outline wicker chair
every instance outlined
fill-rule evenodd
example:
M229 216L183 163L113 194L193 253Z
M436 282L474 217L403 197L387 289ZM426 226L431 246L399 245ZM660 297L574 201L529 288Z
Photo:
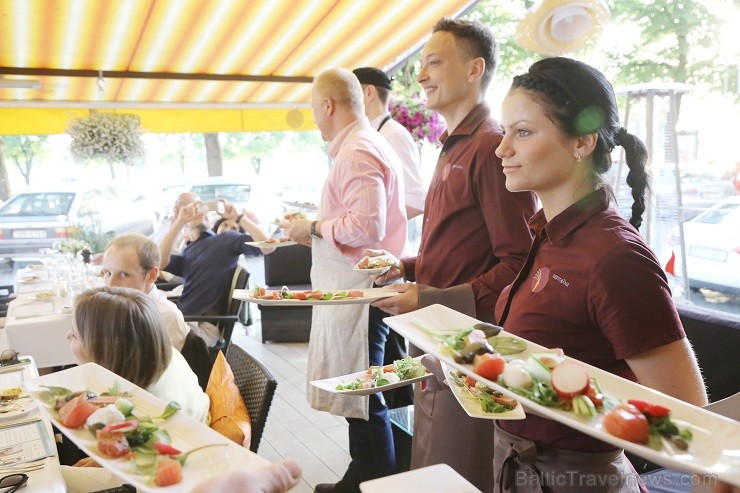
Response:
M246 404L251 420L252 432L250 450L256 453L262 436L273 397L278 383L266 367L235 343L229 347L226 358L234 375L236 384Z

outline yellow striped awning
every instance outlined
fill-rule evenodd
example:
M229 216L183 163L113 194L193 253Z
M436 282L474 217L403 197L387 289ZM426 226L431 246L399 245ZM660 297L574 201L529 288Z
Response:
M443 16L458 16L476 2L469 0L0 0L0 134L64 133L69 117L95 108L140 114L145 132L191 132L314 129L309 106L312 76L329 67L375 66L392 72L420 47L436 21Z

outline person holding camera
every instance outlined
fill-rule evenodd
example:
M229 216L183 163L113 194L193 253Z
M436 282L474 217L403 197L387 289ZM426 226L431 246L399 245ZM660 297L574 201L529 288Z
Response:
M216 234L212 231L209 216L209 208L196 196L194 201L179 208L178 213L159 246L162 258L159 268L183 278L182 294L177 304L184 315L222 315L226 309L225 303L238 259L240 255L256 256L271 253L272 249L262 249L246 245L245 242L265 241L269 238L258 225L246 214L238 214L233 205L222 199L218 200L223 204L223 212L216 210L223 218L234 220L246 233L232 231ZM216 325L206 322L188 322L189 326L211 346L216 344L220 335ZM180 254L170 254L173 245L181 234L185 237L186 245Z

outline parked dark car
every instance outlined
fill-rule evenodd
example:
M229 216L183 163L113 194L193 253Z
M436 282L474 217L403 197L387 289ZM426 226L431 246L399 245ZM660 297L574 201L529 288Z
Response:
M131 232L150 234L157 223L157 219L154 205L142 195L138 195L119 186L80 190L72 189L56 189L45 191L20 193L14 196L0 208L0 256L9 257L26 254L38 254L40 249L52 247L55 242L70 237L81 225L97 223L100 227L101 233L112 232L116 234Z

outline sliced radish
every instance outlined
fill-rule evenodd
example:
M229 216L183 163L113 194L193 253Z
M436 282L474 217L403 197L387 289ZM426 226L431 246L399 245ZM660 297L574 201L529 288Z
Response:
M551 383L554 389L559 396L565 398L571 398L584 392L587 388L590 382L588 374L585 368L576 362L566 361L556 366L552 371Z

